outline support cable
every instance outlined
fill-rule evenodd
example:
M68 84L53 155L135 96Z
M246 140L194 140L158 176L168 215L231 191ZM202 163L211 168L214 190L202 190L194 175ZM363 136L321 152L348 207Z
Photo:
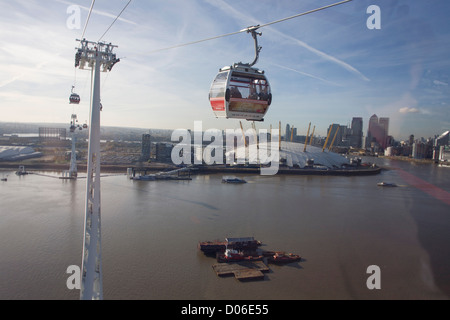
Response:
M122 10L117 16L111 24L104 33L99 39L98 42L100 42L106 34L118 19L120 16L126 9L131 2L133 0L129 0L128 2Z
M312 13L326 9L332 7L342 4L352 1L353 0L346 0L339 2L325 6L315 9L305 12L288 17L264 24L259 26L260 28L264 27L281 22L295 18Z
M346 3L353 0L345 0L325 6L311 10L278 20L260 25L254 26L249 27L238 31L220 35L199 40L185 43L164 48L154 50L148 53L150 54L158 52L172 49L204 42L220 38L238 34L244 32L251 32L259 28L261 28L288 20L309 14L326 9Z
M81 38L82 39L83 39L89 22L91 14L93 10L93 7L95 3L95 0L92 0L91 6L89 12L85 25L83 31Z

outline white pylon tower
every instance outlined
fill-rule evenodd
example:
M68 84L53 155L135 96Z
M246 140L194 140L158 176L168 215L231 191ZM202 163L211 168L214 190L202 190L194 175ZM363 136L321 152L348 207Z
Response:
M80 40L81 48L78 48L75 58L75 66L83 70L86 66L91 69L93 82L93 87L91 99L91 107L89 133L89 141L87 165L86 203L85 212L83 250L82 258L80 298L83 300L94 300L103 299L102 276L101 241L101 227L100 170L100 113L101 109L100 98L100 72L110 71L115 64L120 61L112 51L116 46L99 42L91 42L84 39Z

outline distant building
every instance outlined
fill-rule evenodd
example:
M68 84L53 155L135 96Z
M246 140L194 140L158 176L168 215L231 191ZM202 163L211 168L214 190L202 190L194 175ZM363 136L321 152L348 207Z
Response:
M412 146L414 142L414 135L410 135L409 138L409 145Z
M370 117L369 121L367 137L366 142L366 147L377 149L380 148L384 150L388 145L389 118L378 118L376 114L375 114Z
M1 160L8 161L20 161L32 158L41 157L43 153L39 152L36 152L33 148L29 147L21 146L0 146L0 162Z
M412 149L412 158L417 159L422 159L427 158L427 145L419 141L417 141L413 144Z
M327 133L327 137L329 134L328 146L330 146L332 142L334 147L335 146L339 146L346 147L350 146L350 143L352 134L352 130L347 127L346 125L332 124L328 127Z
M337 146L341 145L342 137L342 126L338 124L331 124L328 129L327 132L327 136L329 136L328 143L327 147L331 146L332 142L333 144L333 146Z
M360 117L353 117L351 127L351 132L349 136L349 143L351 147L357 148L361 148L363 145L363 119Z
M448 157L449 145L449 141L450 131L446 131L434 140L433 153L433 159L436 161L447 161ZM447 149L447 154L446 152Z
M443 164L450 165L450 146L446 145L448 146L440 146L439 157L439 162Z
M142 137L142 143L141 160L143 161L147 161L150 159L151 153L151 135L149 134L143 134Z
M162 143L156 143L155 146L155 155L156 161L161 162L171 162L171 153L173 148L173 144L161 142Z
M389 118L385 117L380 117L379 120L379 125L382 129L383 133L383 139L387 139L389 131ZM384 149L386 147L385 145Z
M42 140L66 140L66 129L62 128L55 128L39 127L39 138Z

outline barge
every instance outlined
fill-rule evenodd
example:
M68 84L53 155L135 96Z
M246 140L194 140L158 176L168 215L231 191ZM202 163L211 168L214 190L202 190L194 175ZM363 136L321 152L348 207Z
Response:
M225 238L225 241L215 240L217 241L202 241L198 243L198 248L206 254L215 254L218 252L225 252L226 248L230 249L252 251L256 250L261 244L261 242L257 240L252 237L243 237L239 238Z
M263 255L259 255L244 253L244 251L241 251L233 249L227 249L226 248L225 253L217 253L217 261L220 262L231 262L252 261L258 261L263 259Z
M267 258L268 263L281 264L289 263L299 261L301 261L301 256L296 254L280 252L275 252L272 254L273 253L268 254L266 253L263 255L268 257Z

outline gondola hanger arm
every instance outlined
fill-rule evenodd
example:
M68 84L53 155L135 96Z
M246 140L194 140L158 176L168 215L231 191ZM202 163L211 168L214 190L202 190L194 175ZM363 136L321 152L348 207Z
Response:
M258 45L257 35L261 36L263 34L260 32L255 31L258 30L260 26L258 25L256 26L251 26L247 28L240 30L240 32L242 32L246 31L247 33L251 33L255 43L255 56L254 60L250 63L245 64L239 63L239 65L244 66L253 67L251 66L255 65L259 58L259 54L262 48L262 47Z

